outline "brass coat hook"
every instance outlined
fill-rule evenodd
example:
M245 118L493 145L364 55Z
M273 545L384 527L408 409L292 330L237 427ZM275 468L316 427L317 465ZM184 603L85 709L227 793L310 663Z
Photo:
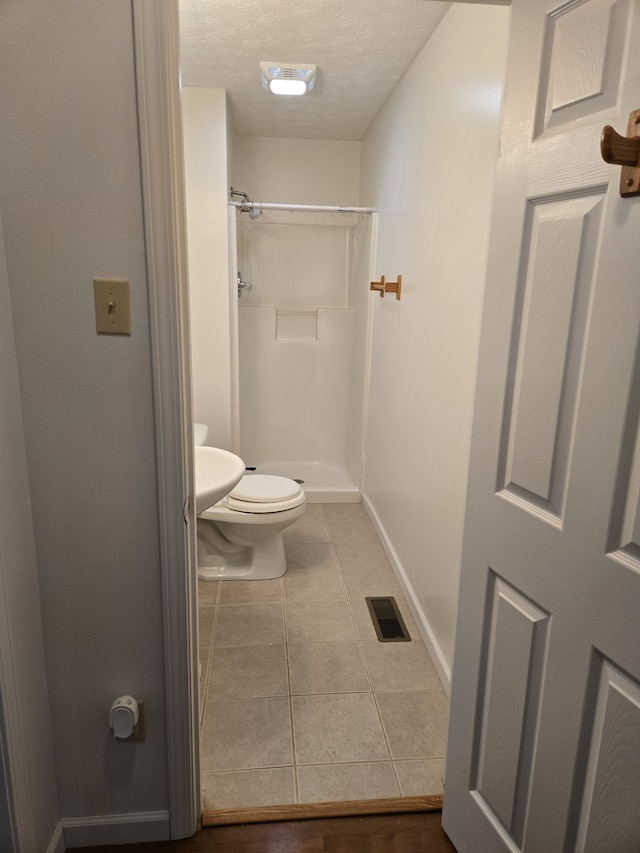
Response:
M627 130L627 136L621 136L609 125L604 127L601 137L601 153L605 162L621 166L620 195L624 197L640 195L640 109L630 112Z
M370 291L378 291L381 297L384 297L385 293L395 293L398 302L401 298L402 276L398 274L396 282L386 282L385 276L381 276L381 280L378 282L370 282Z

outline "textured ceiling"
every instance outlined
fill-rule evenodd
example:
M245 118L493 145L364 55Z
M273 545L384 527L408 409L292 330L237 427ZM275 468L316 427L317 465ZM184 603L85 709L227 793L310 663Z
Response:
M222 88L228 91L237 133L244 135L347 140L360 140L377 112L444 16L450 4L433 0L180 0L182 84L186 86ZM314 64L318 67L315 89L303 97L274 96L261 86L259 61Z

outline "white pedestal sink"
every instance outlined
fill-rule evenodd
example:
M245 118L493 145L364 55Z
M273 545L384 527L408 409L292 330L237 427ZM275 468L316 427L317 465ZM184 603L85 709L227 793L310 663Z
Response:
M216 503L229 493L245 474L245 463L240 457L223 449L206 446L194 446L195 460L195 509L197 515Z

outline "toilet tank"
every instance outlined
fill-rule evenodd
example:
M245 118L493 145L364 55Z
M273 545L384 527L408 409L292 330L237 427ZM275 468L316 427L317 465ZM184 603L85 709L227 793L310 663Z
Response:
M194 427L194 445L204 445L207 440L209 432L209 427L205 424L194 422L193 429Z

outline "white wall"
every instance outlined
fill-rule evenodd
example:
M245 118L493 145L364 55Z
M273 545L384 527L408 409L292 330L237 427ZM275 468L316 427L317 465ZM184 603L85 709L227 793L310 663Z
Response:
M360 143L320 140L236 136L234 150L235 161L234 172L234 188L244 191L255 201L301 204L332 205L358 205L359 187Z
M209 425L208 444L234 451L232 434L231 361L230 298L228 255L228 172L231 155L228 145L231 123L227 115L227 102L224 90L185 87L182 91L183 125L188 244L192 366L194 420Z
M30 501L14 335L2 227L0 221L0 466L2 473L0 480L0 740L0 790L8 783L3 771L4 764L15 801L0 797L0 849L10 851L15 843L23 853L44 851L55 830L59 816L53 755L53 743L50 723L34 533ZM18 813L12 833L6 820L9 805Z
M0 116L0 190L34 523L60 812L63 817L161 812L168 806L159 541L148 305L130 0L56 0L7 0L2 5L0 33ZM121 277L131 281L131 337L97 336L95 329L92 278ZM146 742L117 744L107 726L111 700L125 692L146 699ZM0 452L7 457L21 452L20 440L0 435ZM37 597L33 595L31 616L37 632Z
M445 671L452 662L477 346L488 238L493 174L497 152L500 97L506 50L508 9L455 3L394 93L373 122L362 143L361 203L380 208L376 274L403 275L402 300L374 298L375 307L364 491L407 578L428 625Z

